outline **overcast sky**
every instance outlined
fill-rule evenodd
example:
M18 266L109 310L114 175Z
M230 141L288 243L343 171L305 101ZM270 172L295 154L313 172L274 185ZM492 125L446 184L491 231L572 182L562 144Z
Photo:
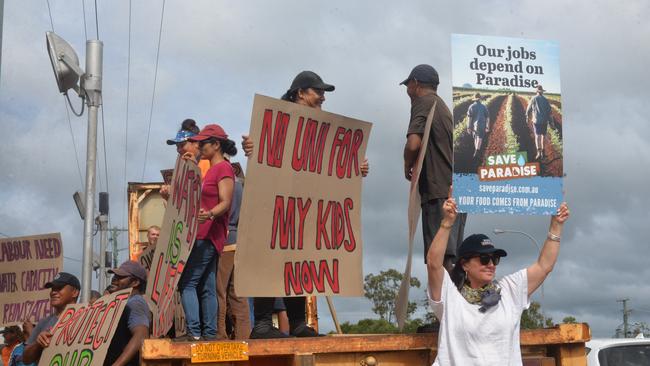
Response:
M364 274L392 268L404 270L407 242L406 209L408 183L403 177L402 152L410 107L404 88L397 85L417 63L430 63L441 73L440 95L451 103L451 73L450 34L459 33L558 40L560 44L566 198L573 214L565 228L560 259L545 286L544 311L558 321L569 314L589 323L595 336L611 336L622 321L620 298L630 298L631 322L650 322L650 221L649 208L650 129L648 125L648 66L650 59L650 4L646 1L408 1L166 1L155 100L151 105L162 1L133 1L132 12L129 124L126 132L129 1L124 0L98 1L99 37L104 43L104 107L108 180L104 171L103 145L100 137L98 190L110 190L111 224L126 227L126 181L160 181L159 170L172 167L176 152L163 141L173 136L184 118L193 117L201 125L217 122L236 140L249 129L253 93L280 97L298 71L309 69L317 72L337 90L326 95L325 110L374 123L368 151L372 171L363 184ZM63 97L58 93L45 46L45 32L51 29L46 0L5 0L0 89L0 124L3 140L0 146L0 233L10 236L62 232L66 257L81 259L83 226L70 195L84 186L74 157L73 136L82 173L85 177L86 117L71 117L71 135ZM522 217L477 215L468 217L467 233L484 232L511 254L499 265L498 276L528 266L536 257L537 251L529 239L513 234L494 236L493 227L526 231L542 242L548 229L548 217ZM83 1L50 0L54 30L77 50L83 68L85 50ZM374 316L366 299L334 299L341 322ZM413 274L425 281L421 233L417 235ZM94 1L85 1L88 38L96 38ZM319 303L322 332L333 328L325 302ZM151 110L153 110L148 157L143 179L144 154ZM65 269L80 275L80 262L66 258ZM423 289L411 295L424 298Z

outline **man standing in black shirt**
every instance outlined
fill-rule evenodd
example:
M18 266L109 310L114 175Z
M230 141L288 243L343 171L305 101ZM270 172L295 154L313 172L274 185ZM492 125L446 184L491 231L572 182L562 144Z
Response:
M453 138L453 125L451 112L437 93L439 78L437 71L430 65L422 64L413 68L410 74L400 85L406 85L407 93L411 100L411 112L410 121L407 133L407 140L404 150L404 166L406 179L410 181L415 167L420 149L426 147L426 151L418 184L419 192L421 197L423 234L424 238L424 257L426 263L426 254L433 239L440 226L442 218L442 205L448 197L452 180ZM459 214L452 228L445 256L445 267L450 271L455 260L457 245L462 242L465 222L467 214ZM422 141L427 118L435 102L435 108L428 141Z

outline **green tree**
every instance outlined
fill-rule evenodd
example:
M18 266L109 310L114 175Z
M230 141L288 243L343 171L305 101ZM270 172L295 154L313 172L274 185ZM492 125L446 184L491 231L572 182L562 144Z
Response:
M554 326L552 318L545 318L540 311L540 304L537 302L531 302L530 307L523 311L521 318L521 329L534 329L548 327Z
M347 322L341 323L341 329L344 334L391 334L400 333L396 325L384 319L363 319L355 324ZM403 330L402 333L415 333L419 327L423 325L423 321L420 319L416 319L407 321Z
M577 321L575 317L571 316L568 316L562 319L562 321L563 324L573 324L577 323Z
M404 275L393 268L386 271L381 271L378 275L368 274L364 280L364 285L365 297L372 301L373 305L373 312L390 323L394 319L395 300ZM417 303L409 301L407 308L407 318L415 312L417 308ZM420 282L416 277L412 277L410 281L410 286L419 288L421 286Z

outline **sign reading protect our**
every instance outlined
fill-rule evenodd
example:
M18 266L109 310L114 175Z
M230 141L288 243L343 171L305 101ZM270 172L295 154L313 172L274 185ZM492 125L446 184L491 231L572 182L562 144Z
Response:
M101 297L91 305L87 304L69 304L60 315L58 321L51 329L52 337L50 341L50 346L44 349L39 362L39 366L64 365L99 365L103 363L124 309L132 290L130 288Z
M562 201L563 169L563 157L562 110L559 65L559 43L551 41L455 34L452 37L452 81L453 85L454 153L453 194L462 212L477 213L500 213L546 215L554 214Z
M248 162L238 230L238 239L235 263L235 288L238 296L291 296L324 295L359 296L363 295L362 278L361 189L362 178L360 168L363 162L371 128L369 123L257 94L254 101L250 131L250 136L256 146Z
M52 281L63 265L63 247L60 234L56 233L40 235L0 239L0 325L5 326L22 324L26 319L35 322L50 315L52 311L49 299L49 289L44 287L46 283Z

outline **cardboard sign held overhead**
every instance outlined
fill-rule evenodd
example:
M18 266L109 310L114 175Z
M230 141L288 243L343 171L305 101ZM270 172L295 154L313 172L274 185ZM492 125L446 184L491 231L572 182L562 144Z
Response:
M360 168L363 162L371 128L371 123L349 118L277 99L255 95L250 131L250 136L255 145L254 151L247 164L246 179L239 221L237 247L235 262L235 289L238 296L291 296L324 295L359 296L363 295L362 274L361 202L361 188L362 178Z
M201 189L201 173L195 162L178 157L170 187L170 196L167 203L160 234L153 257L147 280L146 297L149 303L153 314L152 329L152 337L159 337L165 335L171 328L175 314L175 306L174 297L177 290L177 285L183 271L196 237Z
M132 290L128 288L102 297L92 304L72 304L67 306L61 314L57 322L51 329L52 336L50 346L44 349L39 362L39 366L62 365L99 365L103 363L122 314Z
M0 322L1 326L20 325L26 320L36 322L50 315L52 311L49 300L49 290L44 287L46 283L51 281L61 269L63 264L63 248L60 233L53 233L40 235L0 239Z

